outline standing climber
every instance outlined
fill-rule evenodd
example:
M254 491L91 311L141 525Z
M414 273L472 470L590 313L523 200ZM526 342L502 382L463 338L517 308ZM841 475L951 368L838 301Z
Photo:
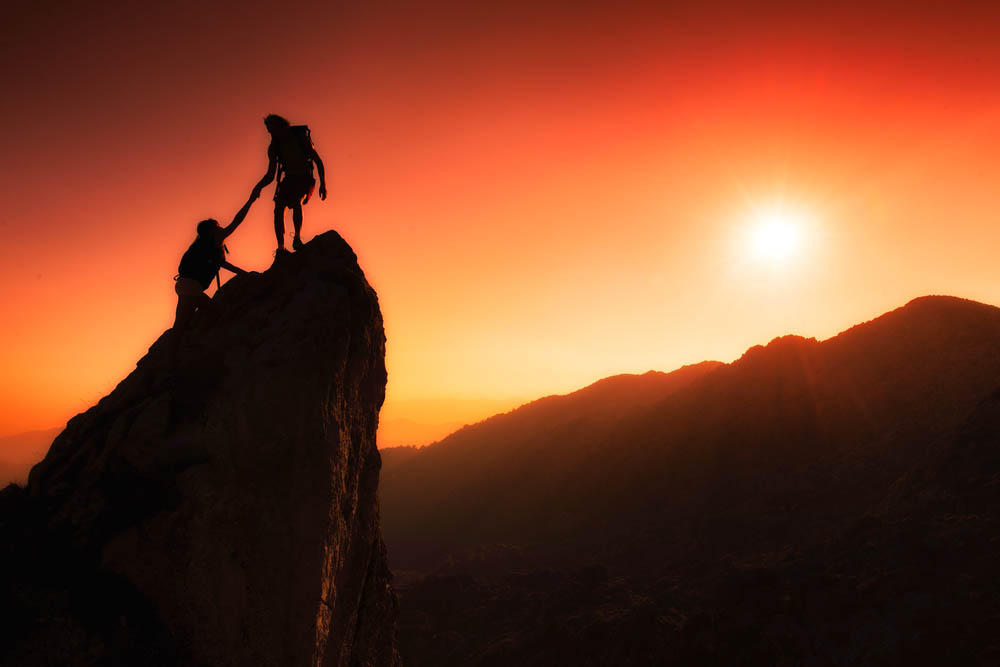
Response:
M276 255L285 252L284 243L285 232L284 219L284 208L292 209L294 232L292 247L296 250L302 247L301 230L303 218L302 207L311 197L315 183L313 172L314 163L320 179L319 195L324 201L327 196L324 165L313 145L308 126L303 125L293 126L284 118L273 113L264 118L264 123L272 138L267 151L269 161L266 173L255 187L255 192L262 190L277 176L278 180L275 192L274 226L277 243Z
M224 268L237 274L246 274L246 271L226 261L224 240L243 222L252 204L260 196L260 190L255 188L247 202L236 214L229 225L222 228L217 220L209 218L197 223L197 237L182 257L179 265L175 288L178 299L173 330L175 344L189 324L196 311L212 306L212 300L205 292L214 278L218 282L219 269Z

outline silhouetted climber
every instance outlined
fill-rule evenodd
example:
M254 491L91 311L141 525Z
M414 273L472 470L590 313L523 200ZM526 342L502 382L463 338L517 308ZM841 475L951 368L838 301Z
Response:
M255 188L245 205L238 211L229 225L222 229L216 219L203 220L197 224L197 237L182 257L179 265L175 288L178 298L174 324L174 342L178 341L181 334L189 324L197 310L212 306L212 300L205 292L214 278L218 282L220 269L225 268L237 274L246 274L246 271L226 261L224 241L244 220L252 204L260 195L259 189Z
M276 254L284 252L284 208L292 209L294 230L293 249L298 249L302 246L301 231L303 217L302 206L310 199L315 183L313 172L314 163L320 179L319 195L324 201L327 196L324 165L313 145L308 126L303 125L293 126L284 118L273 113L264 118L265 125L272 138L267 151L269 163L266 173L255 187L255 192L259 192L277 176L278 180L274 198L275 203L274 224L277 243Z

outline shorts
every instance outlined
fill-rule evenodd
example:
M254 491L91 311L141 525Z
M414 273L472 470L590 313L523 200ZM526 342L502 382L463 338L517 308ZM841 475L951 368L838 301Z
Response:
M277 184L274 200L276 204L283 207L292 208L302 204L304 200L311 196L315 185L315 181L312 175L306 174L286 174L284 178Z
M196 279L181 276L176 279L175 284L175 291L178 296L196 296L202 294L206 289Z

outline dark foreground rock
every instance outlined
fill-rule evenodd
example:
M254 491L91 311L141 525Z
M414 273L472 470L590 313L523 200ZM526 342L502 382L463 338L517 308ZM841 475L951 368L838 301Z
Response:
M218 317L200 316L181 345L177 364L168 364L167 333L109 396L71 421L33 471L25 490L11 485L0 494L0 602L13 622L0 627L0 663L22 665L398 665L394 634L396 606L380 530L376 496L380 462L374 439L386 381L383 326L377 300L347 243L331 231L261 274L233 278L217 294Z

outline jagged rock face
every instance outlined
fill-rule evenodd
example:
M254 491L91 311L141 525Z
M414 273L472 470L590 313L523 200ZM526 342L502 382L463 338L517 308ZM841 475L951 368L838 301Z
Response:
M9 486L0 505L0 530L6 533L8 568L48 570L0 590L26 617L6 658L20 664L54 663L68 656L73 664L290 665L398 665L394 644L395 600L380 531L376 494L380 462L374 439L385 387L384 332L376 295L366 281L350 247L335 232L327 232L264 273L231 279L216 296L217 318L201 314L183 340L176 363L170 365L166 336L156 343L128 377L94 407L70 421L44 460L32 470L26 492Z

